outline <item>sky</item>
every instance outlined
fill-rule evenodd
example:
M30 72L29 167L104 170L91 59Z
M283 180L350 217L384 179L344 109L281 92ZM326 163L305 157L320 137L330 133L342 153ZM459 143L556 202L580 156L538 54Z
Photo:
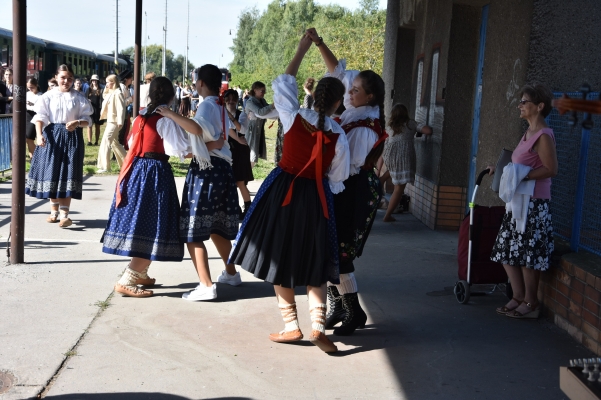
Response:
M27 0L28 14L28 35L100 53L111 53L115 47L115 0L98 1L86 0L62 0L58 1L38 0ZM225 66L233 60L233 54L228 48L232 46L239 16L243 10L256 6L260 11L264 11L272 0L193 0L188 2L190 7L189 38L189 59L196 67L208 63ZM167 48L178 54L184 55L186 50L187 20L188 0L167 0ZM148 44L162 44L165 19L165 0L143 0L143 7L147 17L143 23L142 46L147 29ZM135 0L119 0L119 50L133 45L135 32ZM316 4L337 4L350 9L359 8L359 0L317 0ZM1 12L0 17L0 27L12 30L12 12ZM1 9L5 11L11 7L9 0L2 0L3 5ZM379 0L381 9L386 7L387 0Z

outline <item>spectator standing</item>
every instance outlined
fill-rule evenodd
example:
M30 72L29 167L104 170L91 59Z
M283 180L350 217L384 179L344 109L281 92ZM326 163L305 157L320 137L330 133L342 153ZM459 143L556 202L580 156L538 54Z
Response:
M69 216L71 198L82 199L84 144L82 128L90 125L93 109L83 94L72 89L74 78L73 71L69 65L59 65L56 75L58 87L45 93L36 103L34 107L36 114L31 121L36 124L37 144L35 155L32 159L30 171L26 182L26 194L41 199L50 199L51 212L46 221L52 223L59 222L59 226L63 228L73 224Z
M126 151L117 139L117 135L125 120L125 100L122 91L123 86L119 84L119 78L115 75L109 75L106 79L107 83L103 93L103 101L100 119L106 120L106 127L101 142L98 154L97 165L97 173L103 173L110 170L111 149L120 168L126 156Z
M4 84L4 94L0 93L0 114L8 114L12 113L13 89L14 91L13 78L13 69L6 69L3 74Z
M304 100L303 101L302 108L306 108L310 109L313 107L314 101L313 94L313 90L315 82L315 78L310 77L305 80L303 87L303 88L305 92Z
M78 92L83 94L83 86L82 81L80 78L76 78L78 79L75 79L74 84L73 83L74 90L78 91Z
M30 159L32 157L35 149L36 130L35 125L30 122L36 114L34 109L35 105L40 98L42 94L39 89L38 81L34 78L32 78L27 81L27 87L28 91L26 95L26 122L27 120L26 129L26 142Z
M151 73L147 73L144 77L145 84L141 85L140 86L140 111L145 108L146 108L150 101L149 93L150 83L156 78L156 74L153 72L149 72Z
M87 136L88 140L87 145L96 145L97 147L100 134L100 126L104 124L104 122L100 117L102 109L102 90L99 85L99 79L98 75L92 75L90 87L89 86L87 97L91 104L94 111L92 118L93 124L87 128ZM94 143L92 144L92 130L94 130Z
M266 159L267 155L265 133L265 119L275 108L274 104L269 105L264 98L266 91L266 87L264 83L257 81L253 83L250 93L250 97L246 104L245 111L249 118L249 125L248 132L246 136L250 149L251 154L250 159L253 166L257 162L259 158Z
M199 103L200 98L199 97L198 91L194 88L191 95L191 116L192 118L195 114L197 110Z
M190 101L191 94L191 90L190 86L186 86L185 88L182 88L181 95L181 100L179 110L179 114L185 117L189 117L191 105L191 99Z
M181 85L179 81L175 81L174 87L175 93L173 108L172 108L174 112L178 113L181 101L181 94L182 90Z
M133 98L129 89L129 88L133 81L133 72L130 70L125 70L119 74L120 88L124 98L126 111L124 121L118 135L118 142L122 145L127 147L126 140L130 129L131 121Z
M90 88L90 83L89 85L87 77L86 77L83 78L82 88L84 95L86 95L87 96L89 88Z
M502 198L509 202L491 256L492 261L502 263L513 289L513 298L503 306L496 309L498 314L521 319L536 319L539 315L538 287L541 272L547 271L550 266L550 258L554 248L553 231L550 208L551 192L551 178L557 175L558 166L554 134L545 121L552 109L553 92L547 87L541 84L534 86L526 85L521 91L521 99L517 106L520 112L520 117L528 122L529 127L512 154L512 164L504 169L503 175L513 170L515 179L507 179L508 182L517 181L521 192L530 187L531 195L514 193L512 197L525 196L524 205L528 208L512 209L520 201L513 202L512 199ZM501 185L499 194L515 191L515 187L509 188L510 184ZM513 217L521 213L523 218L517 219ZM489 166L490 174L494 174L494 168Z

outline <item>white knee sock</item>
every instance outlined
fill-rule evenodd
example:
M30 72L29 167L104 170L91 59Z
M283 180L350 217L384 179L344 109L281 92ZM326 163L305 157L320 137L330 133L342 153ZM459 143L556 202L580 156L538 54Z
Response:
M326 312L327 308L326 304L319 303L312 305L310 300L310 312L312 324L312 329L320 332L325 334L325 330Z
M68 218L69 211L69 207L63 206L59 207L61 219L65 219Z
M123 275L118 282L120 285L125 286L134 286L136 281L140 276L141 275L137 272L128 267L125 271Z
M290 331L299 330L298 318L297 320L296 302L292 304L279 304L278 306L280 310L283 319L285 323L284 331L288 332Z
M358 291L357 283L353 272L348 274L340 274L340 284L335 285L341 295L352 293L357 293Z

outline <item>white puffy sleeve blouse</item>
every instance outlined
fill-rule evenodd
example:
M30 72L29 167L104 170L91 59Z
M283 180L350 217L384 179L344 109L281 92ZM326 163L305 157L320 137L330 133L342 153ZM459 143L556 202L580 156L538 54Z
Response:
M68 92L61 92L59 88L55 88L42 95L40 99L35 103L34 110L36 113L31 122L34 123L41 121L44 127L52 123L57 124L64 124L76 120L87 121L90 126L92 123L91 115L93 114L93 109L89 101L83 94L72 89Z

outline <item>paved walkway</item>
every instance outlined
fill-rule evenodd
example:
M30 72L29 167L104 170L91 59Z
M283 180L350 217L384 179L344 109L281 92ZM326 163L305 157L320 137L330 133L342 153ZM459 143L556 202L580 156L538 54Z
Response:
M73 201L71 217L76 224L66 230L44 222L48 209L47 201L27 200L25 265L0 264L0 371L13 373L16 383L0 400L29 398L41 393L46 399L197 399L201 398L274 399L332 399L336 398L421 399L565 399L558 386L558 367L577 357L593 356L547 320L529 321L512 320L496 315L493 309L505 301L502 295L473 296L469 305L459 305L449 289L456 282L456 233L431 231L409 214L397 216L398 222L392 224L376 222L362 258L356 262L361 301L368 314L368 326L349 337L333 337L340 352L330 357L305 341L292 345L270 343L266 335L283 327L271 286L242 271L243 284L238 287L219 285L217 301L190 303L179 298L198 283L189 256L181 263L153 263L150 273L160 284L153 298L136 299L113 296L111 289L128 262L123 258L102 253L100 241L116 182L116 176L92 176L84 183L84 201ZM11 184L0 184L0 242L6 241L9 230ZM307 300L303 290L296 291L301 328L308 334L310 327ZM208 243L213 280L224 267L214 247Z

